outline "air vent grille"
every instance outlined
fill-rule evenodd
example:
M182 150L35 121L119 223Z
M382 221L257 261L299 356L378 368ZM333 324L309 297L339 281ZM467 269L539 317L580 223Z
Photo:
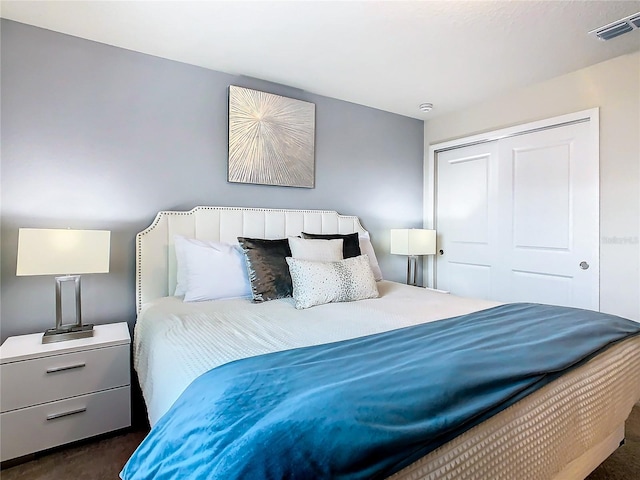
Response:
M588 33L591 34L604 41L614 38L626 33L630 32L635 29L640 29L640 12L634 14L619 20L593 30Z

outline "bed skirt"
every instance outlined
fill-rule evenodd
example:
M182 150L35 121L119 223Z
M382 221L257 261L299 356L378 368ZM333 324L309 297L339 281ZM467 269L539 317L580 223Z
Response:
M390 477L394 480L489 479L517 479L556 480L583 479L612 452L620 442L620 430L634 405L640 398L640 337L634 337L615 345L593 359L437 449Z

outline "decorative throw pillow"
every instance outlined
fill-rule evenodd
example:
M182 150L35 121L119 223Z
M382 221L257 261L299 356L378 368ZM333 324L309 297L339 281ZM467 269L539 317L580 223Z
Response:
M301 309L332 302L345 302L378 297L379 293L366 254L335 262L317 262L292 258L287 258L291 275L293 287L293 294L296 309Z
M307 239L296 237L289 237L288 239L291 252L293 258L306 260L319 261L338 261L343 259L343 239L321 240L323 239Z
M303 239L323 239L327 240L336 239L343 239L343 258L352 258L360 255L361 251L359 243L358 233L346 234L314 234L302 232Z
M178 264L178 270L185 302L213 300L229 298L247 297L251 295L251 291L243 254L237 246L222 242L200 240L176 235L174 239Z
M376 255L370 240L369 233L365 232L359 234L359 244L362 254L366 254L369 259L369 263L375 279L377 281L383 280L382 273L377 260Z
M237 237L244 254L254 302L262 302L292 296L292 286L288 266L285 258L291 255L288 239L277 239L273 240Z

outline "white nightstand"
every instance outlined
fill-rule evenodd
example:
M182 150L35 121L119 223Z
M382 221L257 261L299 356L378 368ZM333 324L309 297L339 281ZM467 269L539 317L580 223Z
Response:
M130 336L126 322L95 326L93 337L48 344L41 344L42 333L7 338L0 348L0 461L12 459L71 442L126 427L131 426L130 387Z

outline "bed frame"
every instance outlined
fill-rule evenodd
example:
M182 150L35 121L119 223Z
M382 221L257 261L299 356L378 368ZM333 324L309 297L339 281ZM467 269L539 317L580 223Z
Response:
M173 235L183 235L194 238L237 243L237 236L264 238L283 238L287 236L298 235L303 231L314 233L366 233L357 217L339 215L336 211L271 209L259 208L199 206L189 211L163 211L158 213L153 223L136 237L136 304L138 314L144 304L155 299L172 295L176 282L176 264ZM607 433L599 436L597 441L577 458L564 466L552 480L583 479L618 447L624 440L624 422L634 402L627 402L616 415L615 419L609 418L606 425ZM423 461L430 462L427 456L394 475L394 479L425 479L452 478L443 467L436 473L426 473ZM450 459L451 464L458 464L467 456L464 437L466 433L449 443L460 441L459 458ZM574 419L569 421L577 424L581 422L583 401L581 396L575 403ZM513 414L517 418L525 415L526 411L519 412L522 401L495 416ZM628 357L633 366L635 378L640 378L640 356L636 347L634 358ZM630 393L625 390L624 396L640 395L639 387ZM591 398L587 387L580 387L586 390L583 398ZM522 449L531 444L525 438L522 442ZM495 442L501 443L499 431L496 435ZM557 381L544 388L552 388ZM560 383L560 389L568 388ZM573 424L572 429L581 428ZM617 376L615 372L607 375Z

